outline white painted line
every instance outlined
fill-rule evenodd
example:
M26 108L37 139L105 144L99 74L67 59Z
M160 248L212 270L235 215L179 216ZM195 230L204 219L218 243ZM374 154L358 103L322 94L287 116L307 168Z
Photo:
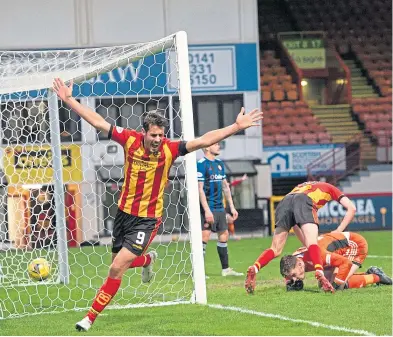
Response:
M133 308L159 307L165 306L169 306L181 304L191 304L191 301L172 301L170 302L160 302L148 304L148 303L121 305L113 304L115 305L108 305L104 310L117 310ZM50 312L32 312L34 313L27 312L21 315L16 314L5 317L0 316L0 320L3 319L8 319L23 318L27 316L32 316L48 314L59 314L67 312L76 311L74 312L81 311L86 311L90 309L90 307L78 307L80 308L66 309ZM100 313L100 316L108 314Z
M348 332L357 335L372 336L376 336L376 334L368 331L362 330L353 329L345 327L324 324L318 322L292 318L280 315L266 313L237 307L219 305L217 304L208 304L209 307L219 309L227 310L232 311L264 317L275 319L297 323L307 324L319 328L323 328L333 330Z
M384 259L383 258L387 259L391 259L393 257L391 256L383 256L373 255L369 255L365 258L367 259L368 258L380 258Z

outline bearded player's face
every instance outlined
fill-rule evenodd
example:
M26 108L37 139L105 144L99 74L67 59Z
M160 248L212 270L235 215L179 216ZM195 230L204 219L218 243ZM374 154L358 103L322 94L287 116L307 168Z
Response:
M155 125L150 125L149 130L145 131L145 130L142 131L144 136L144 145L145 149L150 151L152 153L157 153L161 144L162 140L164 136L164 127L160 127Z

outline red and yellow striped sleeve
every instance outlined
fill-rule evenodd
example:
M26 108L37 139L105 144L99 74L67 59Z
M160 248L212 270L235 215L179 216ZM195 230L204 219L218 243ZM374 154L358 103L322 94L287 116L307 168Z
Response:
M134 130L129 129L125 129L121 127L111 125L108 135L108 139L114 140L115 141L124 147L127 143L130 137L136 137L140 136L140 133Z

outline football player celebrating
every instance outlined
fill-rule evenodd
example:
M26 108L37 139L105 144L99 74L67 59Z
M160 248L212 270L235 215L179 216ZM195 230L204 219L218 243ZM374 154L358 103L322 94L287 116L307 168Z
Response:
M259 125L258 121L263 118L263 113L255 109L246 115L243 107L238 115L235 123L226 127L208 132L201 137L188 141L173 141L165 138L165 129L168 121L157 111L148 112L145 116L143 122L143 128L141 132L112 125L96 112L78 102L72 95L72 82L66 86L61 79L57 78L53 84L53 89L59 98L96 129L108 135L108 138L118 142L124 149L125 162L124 173L124 182L118 204L118 210L114 223L113 234L112 263L109 268L108 276L96 296L90 309L85 317L75 325L77 329L87 331L98 316L110 302L119 289L123 275L129 268L144 267L145 271L142 275L142 282L149 282L152 276L151 265L157 255L152 253L146 254L147 249L154 238L162 221L164 198L164 189L168 180L168 172L177 157L185 155L196 150L208 147L242 130Z

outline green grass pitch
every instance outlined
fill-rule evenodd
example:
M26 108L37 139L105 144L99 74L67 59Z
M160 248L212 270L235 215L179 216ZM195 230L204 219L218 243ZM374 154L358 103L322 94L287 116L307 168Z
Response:
M247 295L243 287L244 277L222 277L215 242L207 244L206 263L208 303L237 309L229 310L200 305L182 304L172 306L107 310L98 318L92 329L82 335L314 335L360 335L359 330L378 335L392 335L392 286L371 286L361 289L345 290L332 295L319 292L312 274L308 275L305 291L287 293L279 273L279 259L274 260L258 274L257 288L254 295ZM83 254L78 250L71 251L70 258L72 275L70 287L77 287L71 293L56 285L25 287L19 292L0 287L0 307L9 313L16 310L28 312L31 306L53 309L56 305L72 309L76 304L87 307L106 274L110 255L103 246L93 252L91 248L83 248ZM187 244L180 243L183 254L175 254L164 246L159 247L160 262L165 268L158 272L153 283L138 288L140 280L135 271L129 271L124 281L118 304L145 302L162 299L169 300L183 296L186 300L191 290L189 248ZM85 311L70 311L63 313L50 313L0 320L0 335L80 335L74 328L75 323L82 318ZM369 255L361 271L373 265L382 266L387 274L392 275L392 231L377 232L362 232L369 244ZM270 238L256 238L229 242L229 252L230 264L235 270L245 272L247 268L270 243ZM283 253L291 253L300 245L295 237L291 237ZM89 265L81 271L76 263ZM96 268L97 261L104 264L100 268Z

